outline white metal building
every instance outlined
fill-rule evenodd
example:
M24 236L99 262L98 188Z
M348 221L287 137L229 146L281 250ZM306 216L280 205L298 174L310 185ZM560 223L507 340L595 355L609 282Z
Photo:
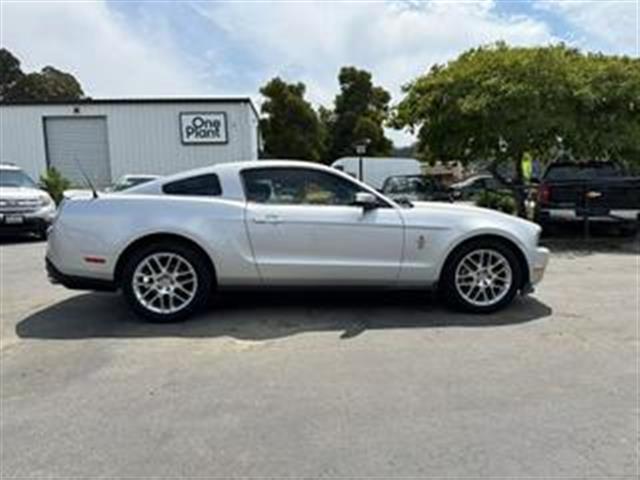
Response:
M36 103L0 104L0 161L15 163L36 180L48 166L56 167L65 176L78 185L84 184L78 163L99 187L104 187L122 175L129 173L164 175L216 163L258 159L258 113L249 98L166 98L162 99L90 99L67 103Z

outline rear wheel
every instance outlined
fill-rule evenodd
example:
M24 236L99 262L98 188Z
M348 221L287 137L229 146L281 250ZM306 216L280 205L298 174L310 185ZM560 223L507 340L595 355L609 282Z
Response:
M122 276L122 286L125 297L135 312L146 319L155 322L169 322L183 320L204 306L212 287L212 274L207 267L207 262L200 252L188 246L163 242L144 247L136 251L127 259Z
M440 282L442 294L449 305L462 310L480 313L489 313L500 309L511 303L521 285L523 272L515 253L511 247L505 243L489 239L481 239L467 243L454 252L445 266Z

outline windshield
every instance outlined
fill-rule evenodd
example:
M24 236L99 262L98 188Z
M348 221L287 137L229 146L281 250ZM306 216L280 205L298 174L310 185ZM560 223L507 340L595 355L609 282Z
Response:
M34 188L38 188L34 181L27 175L22 171L18 170L14 170L0 169L0 187L15 187Z
M113 191L120 191L128 189L141 184L146 183L154 179L154 177L129 177L122 179L113 187Z
M602 178L618 177L622 175L622 173L619 168L612 164L592 165L566 165L550 166L545 178L549 180L588 180Z
M409 177L397 176L399 177L389 177L384 183L382 191L386 194L411 194L428 193L437 189L435 183L430 178L421 176Z

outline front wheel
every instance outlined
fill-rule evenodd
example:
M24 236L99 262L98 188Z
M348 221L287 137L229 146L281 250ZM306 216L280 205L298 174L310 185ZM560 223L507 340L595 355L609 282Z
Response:
M523 272L513 249L508 245L498 241L488 239L470 242L455 251L445 266L440 283L441 291L449 305L462 310L479 313L489 313L498 310L511 303L521 285Z
M123 270L122 287L126 299L136 313L148 320L156 322L169 322L183 320L204 306L212 287L212 274L206 266L207 262L197 250L184 245L163 242L142 248L134 252L127 261Z

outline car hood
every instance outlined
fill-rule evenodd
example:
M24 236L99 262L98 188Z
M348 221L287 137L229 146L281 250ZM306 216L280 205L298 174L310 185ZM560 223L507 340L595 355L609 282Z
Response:
M39 189L34 188L22 187L0 187L0 198L9 200L16 199L20 200L25 199L39 198L43 196L45 192Z
M437 202L429 202L420 201L416 202L412 202L415 208L413 210L417 213L421 211L427 211L439 214L446 218L455 219L461 219L471 218L499 223L503 225L506 224L517 225L524 228L539 229L538 225L527 220L511 215L491 209L483 208L468 204Z

